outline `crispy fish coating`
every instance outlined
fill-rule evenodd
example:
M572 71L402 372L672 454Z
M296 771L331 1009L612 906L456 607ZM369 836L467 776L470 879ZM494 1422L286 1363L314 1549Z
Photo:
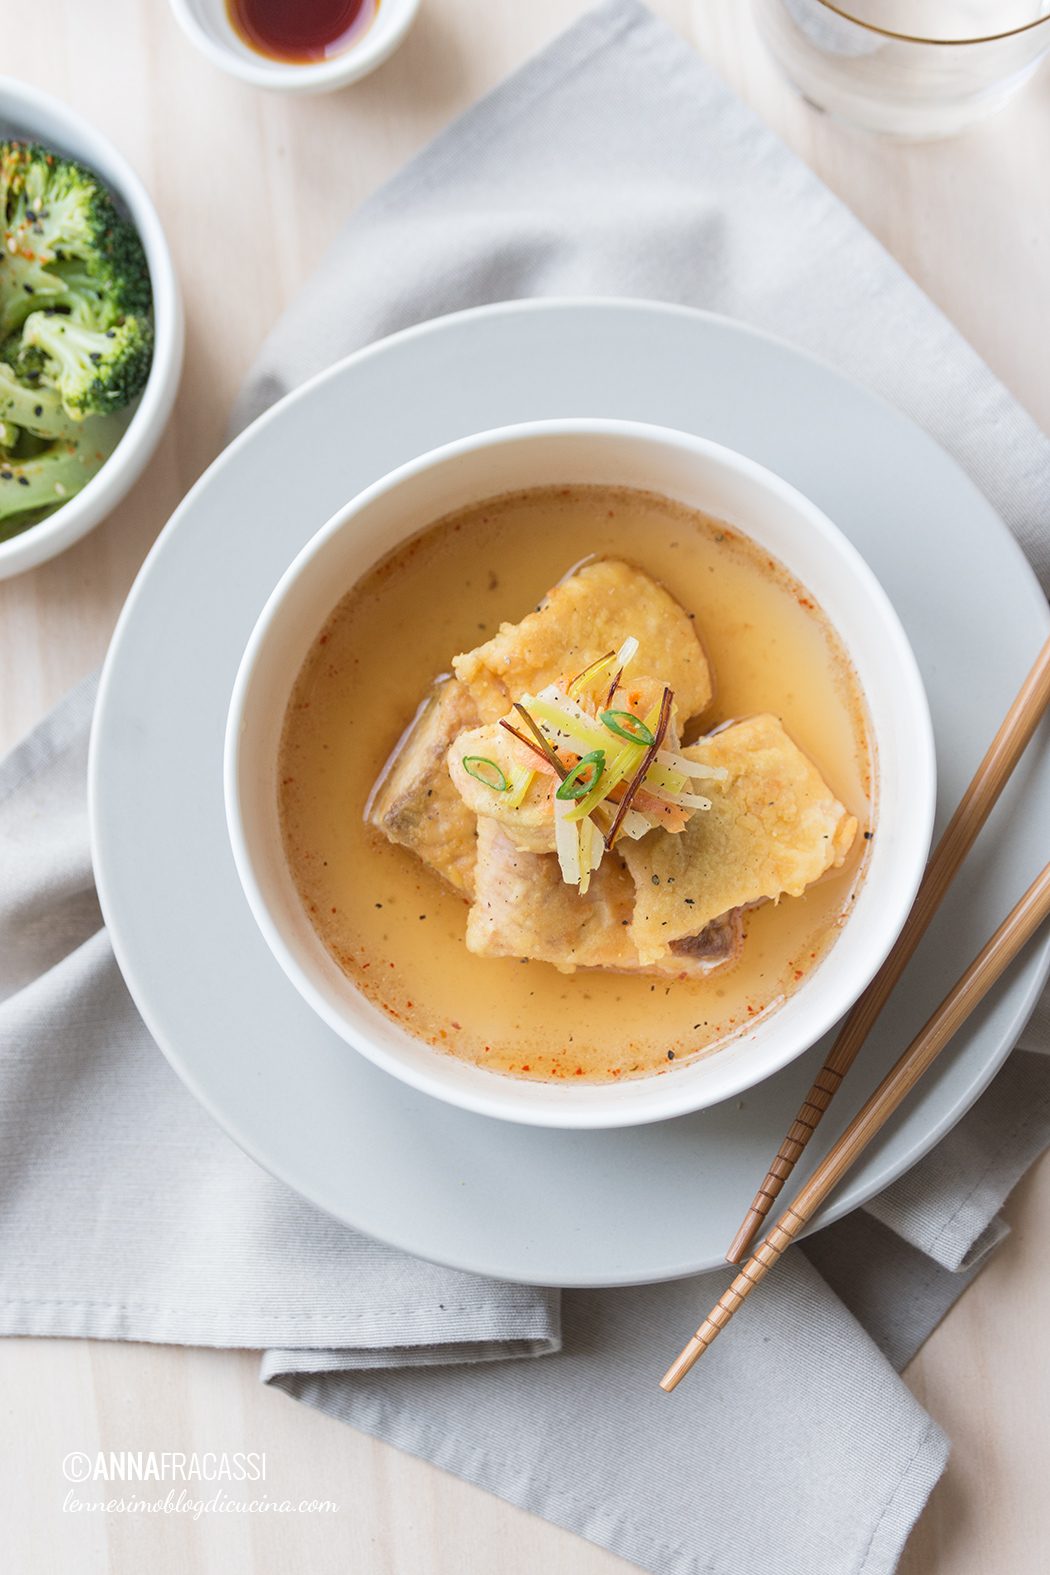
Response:
M857 834L857 821L834 796L809 758L794 744L777 718L761 714L726 728L681 751L687 756L729 770L728 780L698 784L712 802L711 811L695 814L678 837L651 833L637 843L622 843L622 851L638 891L630 936L644 965L666 958L672 945L730 910L786 895L797 896L829 869L842 864Z
M473 894L476 833L476 817L452 784L445 759L452 739L478 721L476 709L468 691L454 678L437 682L383 771L369 808L368 819L393 842L408 848L458 890L469 896Z
M474 902L468 914L466 945L477 955L525 957L548 962L565 974L585 966L626 972L640 970L639 954L630 937L630 923L635 907L634 883L617 854L608 855L593 876L586 896L564 882L554 855L518 851L494 819L479 818ZM741 934L731 926L679 955L669 955L644 971L672 977L699 977L736 958Z
M452 660L457 677L469 688L483 721L498 720L523 693L534 693L564 675L579 672L610 650L616 650L630 634L639 640L636 671L657 674L673 689L681 723L705 710L713 695L709 666L692 620L674 598L648 574L625 562L609 559L588 564L550 590L537 610L515 624L503 623L494 638Z

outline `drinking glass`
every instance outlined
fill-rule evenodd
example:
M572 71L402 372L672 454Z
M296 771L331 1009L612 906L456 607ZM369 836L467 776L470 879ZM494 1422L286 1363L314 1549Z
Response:
M759 30L782 69L804 98L818 108L868 130L907 139L928 139L950 136L999 109L1031 77L1050 48L1050 0L841 0L753 0Z

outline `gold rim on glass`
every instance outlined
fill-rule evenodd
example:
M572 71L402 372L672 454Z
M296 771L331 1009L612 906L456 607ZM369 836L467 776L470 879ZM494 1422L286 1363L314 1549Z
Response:
M942 47L957 47L995 42L1023 34L1050 22L1050 12L1019 26L1000 33L962 38L938 39L904 33L861 20L831 0L817 0L823 7L841 18L862 29L892 40Z

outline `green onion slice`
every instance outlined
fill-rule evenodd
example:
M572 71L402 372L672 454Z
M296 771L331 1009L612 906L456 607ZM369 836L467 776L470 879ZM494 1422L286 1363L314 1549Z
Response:
M556 791L556 797L562 800L578 800L584 798L596 784L605 768L605 751L598 749L582 757L575 767L570 770Z
M600 719L604 726L616 735L633 743L649 747L654 743L654 735L644 721L629 711L619 710L606 710L600 713Z
M463 756L462 765L468 774L492 790L500 793L508 791L509 786L508 779L497 763L487 757L475 756Z

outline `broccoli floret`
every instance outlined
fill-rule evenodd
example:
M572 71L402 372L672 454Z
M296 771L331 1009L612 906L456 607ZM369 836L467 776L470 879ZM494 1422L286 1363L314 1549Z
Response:
M56 390L39 383L29 386L19 381L11 367L0 359L0 426L9 430L12 426L47 439L63 438L74 442L79 435L80 424L65 412L60 395ZM14 447L14 440L0 435L0 446Z
M22 459L0 456L0 540L4 540L44 517L81 490L99 469L119 441L124 424L111 420L93 422L79 443L61 441L52 443L35 455Z
M43 357L41 380L58 391L64 410L75 420L120 410L141 391L148 375L152 351L152 330L148 319L129 316L115 326L102 330L82 324L67 315L36 311L24 323L22 335L23 352L17 370L25 380L32 381L32 354L39 351Z
M151 289L145 255L135 227L119 214L108 191L90 170L37 145L0 141L0 340L18 328L31 313L42 307L56 308L95 327L108 328L125 316L146 316L151 309Z

